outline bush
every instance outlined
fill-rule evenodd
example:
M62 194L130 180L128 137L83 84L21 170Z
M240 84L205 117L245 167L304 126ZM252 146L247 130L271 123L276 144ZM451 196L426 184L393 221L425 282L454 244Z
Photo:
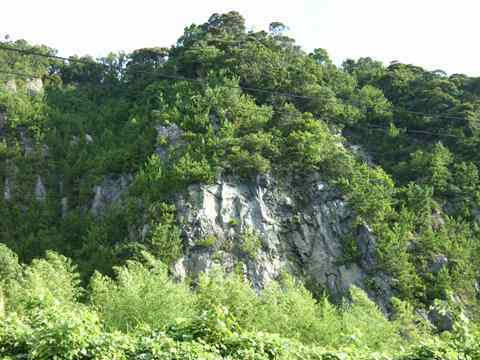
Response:
M249 282L241 275L234 273L226 275L220 270L210 272L207 276L204 274L200 276L196 295L196 303L197 313L200 313L206 309L222 306L226 308L237 320L242 327L248 329L254 328L254 323L258 307L258 299L257 295Z
M342 318L342 334L346 344L370 349L371 351L386 352L399 349L402 342L393 323L389 321L374 302L370 300L365 292L353 286L350 290L351 302L347 302L343 305Z
M252 259L256 259L257 256L262 247L262 241L258 234L252 229L247 229L242 235L241 237L240 250L250 257Z
M4 282L4 283L12 280L17 279L21 276L22 268L18 260L18 256L11 250L5 245L0 243L0 281Z
M209 234L203 238L196 241L194 245L206 248L210 248L214 246L216 244L217 240L216 236L212 234Z
M183 245L181 237L181 231L175 223L174 213L170 210L164 212L161 222L156 225L152 233L149 246L151 252L167 265L171 265L176 260L183 254Z
M319 318L319 309L316 301L304 286L299 283L289 276L284 275L281 283L273 282L268 285L264 291L260 294L259 303L256 309L253 321L253 327L258 330L272 333L276 333L288 338L300 340L306 343L310 343L316 340L320 334L316 333L314 328Z
M36 308L26 317L20 318L15 314L10 315L4 322L4 326L0 330L0 355L14 356L14 358L25 358L42 360L59 359L71 360L76 359L92 359L105 360L116 359L120 360L127 359L126 353L133 351L132 342L129 337L118 333L104 333L97 314L79 305L74 309L68 309L64 307L56 307Z
M32 308L39 306L56 306L60 305L73 306L84 291L80 286L80 277L70 259L56 253L48 251L44 259L35 259L25 270L23 278L13 284L10 297L10 303L13 308L21 312L28 312Z
M133 261L127 261L127 266L115 268L116 278L112 279L97 273L93 276L91 283L91 300L93 305L99 312L101 317L109 329L118 329L126 332L134 329L141 325L146 324L161 329L178 318L191 316L193 312L194 297L185 284L175 282L169 278L167 267L158 261L150 259L149 266Z

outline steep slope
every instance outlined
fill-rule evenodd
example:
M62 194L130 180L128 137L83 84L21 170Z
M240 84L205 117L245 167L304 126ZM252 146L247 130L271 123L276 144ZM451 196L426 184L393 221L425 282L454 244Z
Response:
M55 51L21 42L2 44L12 50L0 50L0 123L0 241L15 251L25 263L52 249L73 259L86 283L95 271L112 276L113 268L148 251L169 266L174 276L197 282L200 273L218 267L247 276L258 291L286 272L303 281L319 299L325 292L338 302L352 284L363 288L384 310L393 311L394 295L434 318L431 308L444 303L450 324L439 328L453 330L455 318L478 318L479 241L478 210L480 187L478 148L479 91L477 79L433 73L401 63L386 67L370 59L348 61L341 67L334 66L322 48L306 55L275 23L270 32L247 32L240 14L214 14L205 24L189 26L173 48L140 49L130 54L116 54L104 59L72 58L67 63L47 56Z

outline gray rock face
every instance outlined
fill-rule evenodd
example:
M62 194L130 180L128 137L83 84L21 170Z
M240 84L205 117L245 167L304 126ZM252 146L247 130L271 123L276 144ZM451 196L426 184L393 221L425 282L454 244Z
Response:
M38 94L42 92L43 90L43 83L41 79L39 78L35 78L28 80L26 84L26 88L28 93L33 96Z
M3 112L0 112L0 131L2 131L6 126L7 119L7 115Z
M376 258L376 239L373 235L371 229L366 225L362 225L358 227L356 236L357 244L359 250L361 255L362 266L367 269L373 269L377 265Z
M95 195L90 210L93 215L99 215L111 204L117 201L124 192L128 189L128 185L132 182L132 175L123 175L116 179L109 178L104 180L101 185L94 186L94 191Z
M8 91L15 93L17 92L17 86L16 81L12 79L13 80L8 80L6 83L6 87Z
M368 154L362 146L358 145L348 144L348 143L344 146L353 152L356 155L370 166L375 166L373 159L370 154Z
M364 282L367 276L365 267L374 264L374 239L366 226L359 237L364 237L365 255L360 266L354 264L347 266L338 264L343 255L342 244L343 238L352 230L353 214L339 196L316 176L306 179L302 179L295 184L291 181L279 182L269 177L258 177L255 181L247 182L230 179L220 179L215 185L193 185L177 199L178 220L181 225L186 249L185 256L174 265L173 269L179 277L189 275L194 277L201 272L208 272L216 266L221 266L228 272L239 264L244 267L246 276L251 279L256 288L260 289L279 276L282 271L287 270L300 277L314 281L334 294L343 294L352 284L366 289ZM258 250L253 256L244 252L245 236L249 233L254 233L260 239ZM199 245L199 239L205 239L214 236L215 242L206 247ZM389 292L388 282L380 282L386 289L383 295Z
M34 145L33 139L28 135L24 129L21 129L20 132L20 136L22 148L24 152L24 155L27 156L33 153Z
M175 124L167 126L160 125L156 126L157 134L157 141L159 145L156 148L156 154L162 158L166 158L169 152L169 146L181 146L185 143L182 141L184 133L182 129Z
M449 262L448 258L445 255L439 254L434 259L431 265L430 266L429 271L433 273L437 273L439 272L447 266Z
M61 209L62 217L65 217L68 211L68 199L67 197L63 197L61 200Z
M39 176L37 176L37 178L35 186L35 199L40 202L41 202L45 201L46 197L46 190L41 177Z
M5 178L4 187L4 200L9 201L11 200L12 196L12 186L11 181L9 177L7 177Z
M454 325L454 321L453 316L450 311L444 312L442 312L437 309L431 309L428 314L428 318L432 324L436 327L438 331L442 332L443 331L449 331L453 330Z

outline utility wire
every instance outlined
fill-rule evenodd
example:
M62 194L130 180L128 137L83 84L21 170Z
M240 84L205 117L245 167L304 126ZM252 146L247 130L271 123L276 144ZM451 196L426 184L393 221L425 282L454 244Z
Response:
M0 70L0 73L10 75L23 76L27 78L35 78L39 76L37 75L29 74L21 72L10 71L6 71Z
M436 114L430 114L422 112L407 110L405 110L401 109L403 110L398 110L398 112L403 112L420 115L428 116L433 117L450 119L457 120L464 120L463 118L455 117L455 116Z
M308 99L317 100L322 98L318 97L306 96L288 93L285 93L264 89L242 86L232 86L224 84L224 87L236 89L240 88L247 91L267 93L293 98ZM207 84L209 80L196 78L190 78L182 76L168 75L156 73L153 73L157 77L169 80L187 81L205 84ZM407 129L406 132L431 135L461 138L460 137L452 134L445 134L437 133L421 130L411 130ZM29 78L37 77L37 75L8 71L0 70L0 73L22 76ZM416 114L440 118L442 116L417 112L413 112ZM367 125L371 128L389 129L377 125ZM451 119L464 120L463 118L455 117L447 117ZM147 73L153 75L152 72L141 71L141 73ZM411 112L411 111L398 110L398 112ZM350 105L357 105L359 104L350 103ZM400 128L405 130L407 128Z
M318 96L310 96L276 91L272 89L258 88L239 85L228 85L224 84L223 86L229 88L237 89L239 88L243 90L248 91L274 95L297 99L310 100L317 100L322 98ZM4 45L0 45L0 50L14 51L26 55L39 56L47 58L51 58L91 65L102 66L109 69L108 65L92 61L69 58L45 54L29 50L12 48ZM208 84L208 79L192 78L183 76L162 74L149 71L144 71L137 69L132 69L131 72L136 73L142 73L156 76L163 79L183 81L188 81L197 83ZM394 111L426 116L436 118L442 118L463 121L466 119L448 115L432 114L402 109ZM0 71L0 73L22 76L33 78L38 76L30 74L5 71ZM360 104L350 103L349 105L357 106ZM417 130L417 133L429 133L418 130ZM449 136L455 136L450 134Z
M292 98L310 100L316 100L321 99L321 97L315 96L311 96L301 95L276 91L272 89L268 89L251 87L239 85L232 85L224 84L221 86L228 88L237 89L239 88L246 91L256 92L263 93ZM208 84L208 80L200 78L193 78L182 76L173 75L169 75L147 71L132 69L131 72L134 73L140 73L152 75L161 78L169 80L187 81L192 82L204 84ZM29 74L25 73L17 73L6 71L0 70L0 73L10 74L14 74L31 78L38 77L38 75ZM96 63L91 62L90 64L98 64L107 67L107 65Z
M110 68L107 64L97 63L99 62L77 59L75 59L45 54L29 50L13 48L0 44L0 50L12 51L26 55L38 56L85 64L92 65L102 66L106 68ZM225 87L236 88L240 87L242 90L261 93L266 93L279 96L283 96L291 98L309 100L317 100L322 98L315 96L311 96L296 94L281 92L276 91L272 89L259 88L243 86L232 86L224 85ZM448 115L436 114L432 114L421 112L402 109L396 111L400 112L426 116L437 118L441 118L464 121L464 118ZM207 79L191 78L182 76L159 74L154 74L157 76L166 79L195 82L200 83L208 83ZM152 72L132 69L131 72L148 74L152 75ZM211 40L215 42L220 40ZM350 104L354 106L359 104Z
M408 133L419 134L420 134L449 137L456 138L464 138L462 137L457 135L444 133L439 133L431 132L424 130L417 130L405 128L399 128L397 129L402 130ZM371 129L386 132L384 133L389 133L390 129L389 128L377 125L368 124L366 127Z
M444 137L461 138L463 137L452 134L442 133L437 133L424 130L418 130L410 129L402 127L397 128L404 131L408 133L430 135ZM196 79L192 79L179 76L174 76L158 74L160 78L161 77L167 79L179 80L183 80L187 81L190 80L194 80L197 82L205 82L208 80ZM366 127L377 131L381 131L385 133L389 133L390 129L388 127L384 127L379 125L367 124ZM25 76L29 78L33 78L37 76L30 74L22 73L6 71L0 70L0 73L17 75L21 76ZM251 88L257 90L263 90L259 89ZM275 94L283 94L278 92ZM245 89L245 86L240 88ZM232 86L232 88L238 88L233 86ZM318 99L319 97L314 98Z
M41 57L58 59L71 62L75 62L84 64L102 66L108 68L108 65L92 61L62 57L54 55L49 55L29 50L13 48L4 45L0 45L0 50L12 51L20 53L24 55L41 56ZM288 93L279 92L272 89L266 89L242 86L238 86L242 89L248 91L264 93L269 93L275 95L293 98L311 100L319 99L321 97L310 96ZM457 120L465 120L462 118L448 115L436 114L431 114L408 110L400 110L401 112L427 116L439 118L443 118ZM200 83L207 83L206 79L191 78L180 76L157 74L157 76L168 79L187 81L192 81ZM133 70L134 73L141 73L152 74L150 71ZM237 88L237 86L229 86L233 88Z
M107 67L109 65L98 63L98 62L79 59L75 59L58 56L54 55L46 54L30 50L14 48L0 44L0 50L10 51L19 53L25 55L40 56L38 57L50 58L54 59L67 61L72 62L81 63L89 65L99 65Z

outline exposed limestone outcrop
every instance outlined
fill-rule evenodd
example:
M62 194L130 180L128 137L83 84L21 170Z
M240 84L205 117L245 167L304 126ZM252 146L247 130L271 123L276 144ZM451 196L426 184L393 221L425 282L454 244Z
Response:
M347 143L343 145L357 156L370 166L375 166L375 164L372 157L361 145Z
M376 251L376 238L373 236L372 231L367 225L361 225L357 227L356 235L356 241L357 247L361 255L360 261L362 266L366 269L372 269L377 266Z
M105 179L101 184L94 187L93 191L95 195L94 196L90 211L94 215L99 215L111 204L117 201L121 196L128 188L128 186L131 182L133 177L130 175L123 175L118 178L114 179L110 178Z
M1 131L6 127L7 117L6 113L2 112L0 112L0 134L1 136Z
M439 254L434 257L434 258L428 270L433 273L438 273L442 270L447 267L449 263L449 259L444 255L443 254Z
M26 84L26 88L28 93L33 96L38 94L42 92L43 90L43 83L41 79L39 78L32 78L34 79L29 79Z
M301 278L313 281L333 294L342 295L352 284L366 289L365 280L374 281L381 291L371 295L381 297L380 304L390 295L390 289L387 278L379 274L373 276L367 273L375 266L374 252L375 240L367 227L357 229L362 260L359 264L342 265L343 252L342 244L346 236L352 232L353 214L339 194L324 183L316 175L309 178L280 182L270 177L259 177L254 181L248 182L231 179L222 179L213 185L192 185L185 194L179 196L177 202L178 220L181 225L187 253L172 267L179 277L187 275L194 277L203 271L207 272L219 265L229 272L238 264L244 267L245 275L249 277L258 290L280 275L282 271L288 271ZM257 251L253 254L245 251L246 234L254 234L260 239ZM203 239L213 239L206 243Z
M35 193L35 199L40 202L41 202L45 201L46 197L46 189L43 183L41 176L37 176L34 193Z
M175 124L165 126L161 125L156 126L157 134L157 141L158 145L155 150L156 154L162 158L166 158L169 152L169 147L172 146L178 147L183 145L184 143L182 140L184 133L182 129Z
M25 156L27 156L33 153L34 147L34 142L32 138L28 135L24 129L20 129L19 131L21 143L21 146L23 150Z
M440 309L436 307L432 307L428 313L428 319L433 326L440 332L453 330L454 324L454 317L453 312L446 308L444 309Z
M62 217L65 217L68 211L68 198L66 197L62 197L61 202L61 209Z
M16 93L17 91L17 84L15 80L11 79L12 80L8 80L5 85L6 85L6 89L11 92Z
M173 265L173 271L178 278L190 277L195 278L202 272L208 272L218 266L228 272L241 270L257 290L262 288L286 271L337 296L342 295L353 285L366 289L383 307L391 293L388 277L371 271L376 268L376 240L367 225L357 226L353 224L355 215L345 202L340 193L323 182L318 174L308 176L281 180L270 176L260 176L251 181L222 177L213 185L194 184L176 197L178 222L182 231L184 243L184 256ZM133 180L132 175L124 175L115 178L109 177L93 188L90 212L99 217L112 203L119 202ZM183 146L183 131L176 125L156 127L160 142L155 152L162 157L167 156L172 147ZM344 260L343 243L350 235L355 237L361 255L358 264L346 264ZM45 201L47 193L42 178L37 176L34 193L36 201ZM131 241L145 241L150 233L149 224L132 231ZM27 135L23 133L22 142L25 154L34 151L34 147ZM61 192L61 215L65 216L69 207L69 199ZM11 181L4 184L4 199L11 198ZM87 133L85 143L93 142L93 138ZM375 292L371 291L374 283Z
M10 201L12 198L12 186L11 181L9 177L6 177L4 183L4 200L6 201Z
M297 277L339 296L345 293L352 284L365 289L383 306L391 294L388 276L373 272L376 267L376 240L367 225L357 226L353 224L355 215L343 199L342 195L322 181L319 174L280 180L271 176L260 176L251 181L222 177L213 185L194 184L176 197L178 222L182 231L184 243L184 256L173 265L173 270L178 279L188 276L195 278L202 272L208 272L218 266L228 272L241 271L251 280L256 289L260 289L286 271ZM130 174L114 178L109 177L93 188L92 199L89 208L92 215L99 216L112 204L119 201L134 179ZM184 145L183 132L177 125L157 127L159 142L156 152L160 157L166 157L171 148ZM346 264L344 260L343 243L350 235L355 237L361 255L358 264ZM151 230L148 224L132 231L131 241L145 242ZM36 201L45 201L47 192L42 178L37 175L34 192ZM26 133L20 133L24 152L28 154L38 149ZM12 196L12 178L4 181L4 199L9 200ZM65 216L69 207L69 199L61 192L61 215ZM94 141L88 133L85 137L86 144ZM44 156L48 156L48 147L44 152Z
M26 80L25 87L25 88L29 95L34 96L42 92L43 90L43 82L41 78L33 78ZM12 93L16 93L18 90L19 85L16 80L10 79L5 84L6 89Z

